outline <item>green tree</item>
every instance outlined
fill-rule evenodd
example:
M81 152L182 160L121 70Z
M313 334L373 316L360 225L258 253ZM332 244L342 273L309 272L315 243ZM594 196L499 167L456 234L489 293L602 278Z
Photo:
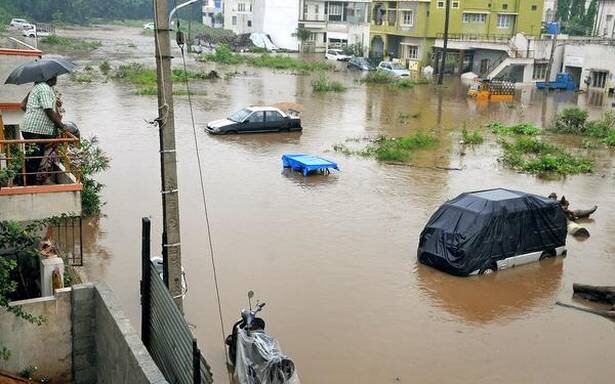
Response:
M588 7L585 15L583 24L591 30L592 32L593 28L597 10L597 0L592 0L589 6Z
M556 20L564 22L568 21L570 16L571 0L558 0L557 5Z

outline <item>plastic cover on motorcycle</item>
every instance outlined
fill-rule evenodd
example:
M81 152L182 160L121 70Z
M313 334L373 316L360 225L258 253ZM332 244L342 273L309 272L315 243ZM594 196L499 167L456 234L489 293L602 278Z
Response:
M551 199L527 193L503 189L488 190L464 193L442 205L430 219L420 236L418 251L418 259L422 263L455 275L465 276L482 269L494 268L496 261L513 256L554 249L565 245L567 230L567 221L565 215L558 202Z
M281 353L279 344L275 338L271 337L262 331L252 331L248 334L245 329L238 329L237 350L237 355L235 367L235 376L240 384L299 384L300 382L293 361L289 359Z

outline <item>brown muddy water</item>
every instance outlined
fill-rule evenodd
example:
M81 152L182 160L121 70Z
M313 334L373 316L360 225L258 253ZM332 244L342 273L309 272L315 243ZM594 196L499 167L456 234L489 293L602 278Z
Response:
M527 121L547 126L558 109L577 104L590 109L593 117L602 113L595 96L555 92L548 96L526 89L513 104L477 105L465 97L465 89L454 79L442 90L426 86L391 93L386 87L357 85L358 74L341 71L331 75L349 86L347 93L312 95L311 77L280 71L205 65L225 73L238 69L241 73L229 80L196 83L195 88L208 94L195 97L194 104L204 169L226 332L247 302L245 293L251 289L268 304L263 313L270 333L279 338L284 351L295 360L304 383L612 383L615 376L615 323L599 317L553 305L556 301L571 302L573 282L612 285L615 281L615 178L613 153L605 149L591 150L598 166L595 174L552 179L544 179L503 169L496 160L500 148L488 131L486 144L464 149L458 144L463 123L473 128L492 120L507 122ZM110 285L134 324L139 324L140 217L152 216L156 250L160 234L161 204L157 129L144 122L156 117L156 98L133 96L134 87L109 81L87 85L75 84L64 78L61 83L68 119L76 121L86 136L96 134L113 160L111 169L99 178L105 184L103 218L89 227L85 270L90 280L104 280ZM568 237L568 256L481 277L456 278L416 263L417 236L438 205L464 191L504 186L544 195L554 191L562 193L577 207L600 206L592 221L586 223L593 236L584 242ZM213 367L217 382L225 382L224 351L219 326L187 99L175 97L180 189L183 261L190 287L185 303L186 316ZM302 134L268 134L216 137L204 133L205 122L224 117L246 105L292 101L304 105ZM437 149L416 153L415 167L383 165L366 158L347 157L331 151L332 146L350 139L382 134L401 135L418 130L432 130L441 141ZM101 39L105 45L91 56L77 61L82 64L107 58L114 64L136 60L153 64L153 40L136 29L72 30L64 33ZM291 152L320 154L340 162L341 172L309 178L281 171L280 155ZM556 138L574 150L582 152L580 139ZM399 113L421 114L400 123ZM461 171L439 171L433 166L460 167Z

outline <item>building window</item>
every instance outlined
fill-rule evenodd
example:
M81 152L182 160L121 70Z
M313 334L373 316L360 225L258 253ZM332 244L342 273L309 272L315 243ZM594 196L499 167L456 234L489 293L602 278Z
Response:
M418 46L414 46L410 45L406 47L406 59L418 59L419 57L419 50Z
M592 81L592 87L600 88L604 88L606 84L606 80L607 78L608 72L593 72Z
M247 3L241 2L237 4L237 8L238 12L251 12L252 10L252 8L251 3Z
M306 3L304 3L303 11L304 15L305 18L308 12L308 4Z
M548 65L548 63L536 63L534 64L533 73L533 80L543 80L546 78L546 74Z
M402 11L402 15L401 26L411 27L413 26L414 18L413 11Z
M445 8L445 2L443 1L438 1L437 4L437 8Z
M342 21L342 19L343 7L341 3L330 3L329 6L329 21Z
M317 16L319 13L319 6L317 3L314 7L314 11Z
M509 28L513 28L512 27L514 23L514 15L498 15L497 20L497 28L505 29Z
M537 9L537 5L532 5L531 8L532 11L536 11Z
M454 9L459 9L460 4L459 1L454 1L451 3L451 7Z
M483 13L463 13L463 23L482 23L482 24L486 23L486 19L487 15Z
M502 7L503 10L507 10L508 8L508 4L503 4Z
M252 21L250 20L247 21L247 26L250 27L252 27Z
M235 26L237 25L237 16L232 16L232 25Z

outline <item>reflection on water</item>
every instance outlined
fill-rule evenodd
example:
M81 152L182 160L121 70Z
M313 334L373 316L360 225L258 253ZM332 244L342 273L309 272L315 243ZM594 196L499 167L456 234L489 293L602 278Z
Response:
M433 303L465 321L472 323L485 323L522 318L529 312L538 309L547 307L556 301L556 293L560 288L563 265L563 258L554 258L485 276L475 276L463 278L450 276L427 266L420 265L416 268L419 287L433 299Z
M615 165L612 153L602 148L591 151L598 164L596 174L548 179L507 171L496 160L501 148L485 129L485 144L464 148L458 143L462 126L474 129L495 120L508 124L522 120L547 127L559 109L576 105L587 107L593 119L604 111L587 104L587 95L526 89L519 91L514 102L479 105L465 96L465 89L457 79L448 79L445 87L419 86L412 89L392 91L385 86L358 85L359 73L342 71L329 74L349 87L346 93L313 95L310 83L315 75L297 76L286 72L190 63L195 69L216 69L222 75L237 70L241 73L231 79L195 84L208 92L194 97L199 143L202 154L213 240L218 266L224 319L228 327L245 304L245 292L253 288L268 304L264 315L269 328L296 362L305 383L386 383L395 381L425 383L546 383L611 382L615 374L612 324L574 311L552 307L555 300L568 301L575 281L612 286L615 269ZM77 121L85 137L96 134L112 158L112 168L98 179L105 184L103 218L91 228L84 266L90 279L107 281L135 326L139 321L140 217L152 216L153 253L159 252L161 211L158 131L142 121L156 117L156 98L134 96L132 87L111 82L83 86L61 79L61 84L68 120ZM416 249L420 231L439 205L463 191L502 187L547 195L553 191L564 195L580 207L599 205L593 223L586 223L593 237L583 242L568 239L568 258L530 265L479 278L458 279L416 264ZM183 261L191 288L185 303L186 314L219 380L223 380L224 352L219 331L190 117L186 98L175 97ZM303 133L213 136L204 133L203 125L248 105L282 102L303 104ZM412 166L387 166L366 158L342 155L331 151L332 146L350 139L382 135L401 135L420 130L432 132L440 139L437 149L415 152ZM92 64L106 54L115 66L126 56L154 65L151 37L141 35L139 30L106 31L86 30L78 33L88 38L99 33L105 45ZM285 153L312 153L338 162L342 171L325 176L309 177L282 171L281 156ZM577 151L584 151L578 138L552 138ZM139 48L127 54L127 40L133 40ZM459 171L444 171L437 167L463 168Z

